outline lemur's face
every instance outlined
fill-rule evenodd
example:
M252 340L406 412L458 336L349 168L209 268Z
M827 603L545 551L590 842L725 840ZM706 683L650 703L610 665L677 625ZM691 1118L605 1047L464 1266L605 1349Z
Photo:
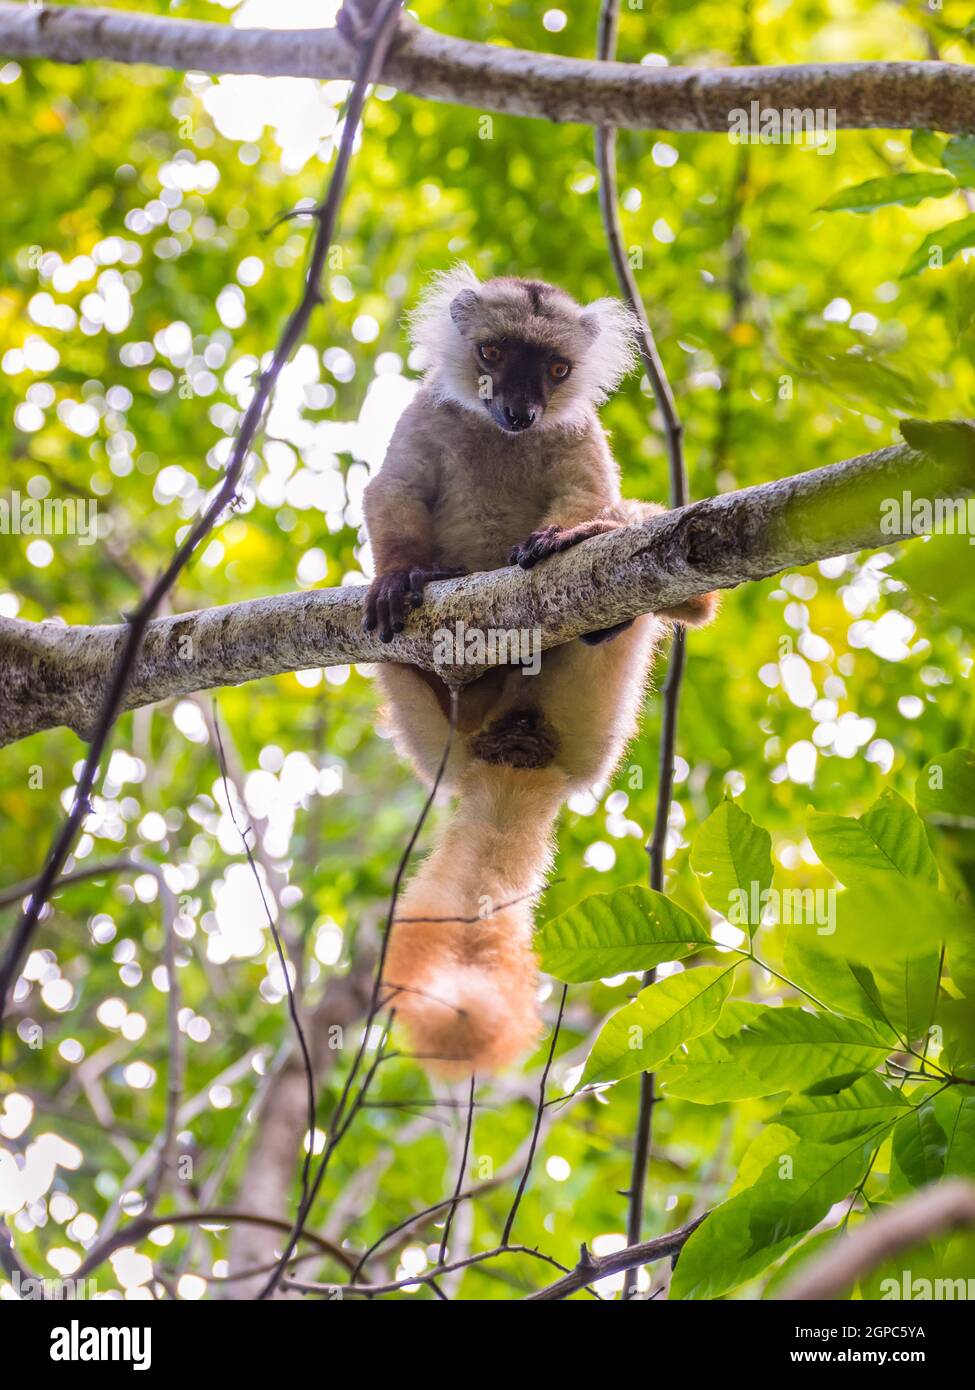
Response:
M449 363L451 394L465 406L483 415L506 434L513 435L564 421L590 395L585 386L585 360L599 334L598 326L564 291L541 282L501 279L458 293L449 306L457 346L444 354Z
M548 345L511 338L478 341L472 345L478 371L478 394L491 418L503 431L515 433L527 430L540 421L553 396L570 377L573 363L564 353Z

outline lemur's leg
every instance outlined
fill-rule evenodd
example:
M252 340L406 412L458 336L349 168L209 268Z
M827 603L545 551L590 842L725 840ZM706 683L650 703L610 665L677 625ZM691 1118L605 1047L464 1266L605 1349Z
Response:
M385 697L385 713L391 725L395 744L398 750L413 762L419 775L428 783L433 781L442 758L449 730L449 694L446 687L434 677L406 664L389 663L381 665L377 673L377 682ZM460 734L453 738L451 754L442 784L446 789L452 787L470 759Z
M609 775L636 728L653 648L664 628L653 616L646 616L634 621L615 643L597 649L570 642L545 653L536 676L513 671L505 685L502 699L490 711L483 728L466 743L474 759L517 768L561 768L574 786L586 786Z

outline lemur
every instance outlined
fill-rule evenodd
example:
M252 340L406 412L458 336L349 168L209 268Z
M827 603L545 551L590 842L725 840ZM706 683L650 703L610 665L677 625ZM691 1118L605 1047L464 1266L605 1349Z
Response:
M423 384L397 424L381 469L365 489L364 510L376 575L366 594L364 625L386 642L402 630L429 581L516 563L525 569L594 536L662 512L660 505L623 500L619 473L596 409L631 368L635 354L634 321L623 303L605 298L584 307L552 284L506 277L480 282L466 265L436 277L411 318L412 337L429 364ZM542 890L553 855L553 824L567 796L609 778L636 729L654 649L671 620L699 626L714 615L715 594L547 650L533 678L516 666L496 666L460 692L456 732L442 784L459 798L453 816L402 897L387 948L383 980L396 1017L431 1070L447 1077L495 1072L513 1063L538 1041L537 967L532 945L533 901ZM378 671L397 745L429 784L441 762L449 730L449 694L440 679L409 665L389 663Z

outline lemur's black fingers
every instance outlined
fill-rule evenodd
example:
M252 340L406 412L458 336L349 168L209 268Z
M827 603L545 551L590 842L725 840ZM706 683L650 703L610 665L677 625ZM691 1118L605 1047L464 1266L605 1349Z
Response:
M422 605L423 599L423 590L428 578L428 571L421 568L415 568L410 571L409 578L409 592L410 606L415 609Z
M463 567L414 567L409 573L408 578L410 603L412 608L419 607L423 601L425 586L429 583L456 577L468 573Z
M380 597L377 604L379 634L379 640L383 643L389 643L393 637L393 632L388 607L388 597L384 592Z
M401 581L391 585L387 592L387 610L392 633L401 633L405 627L405 617L406 585Z
M548 553L544 548L546 539L553 528L546 528L546 530L532 533L522 542L513 547L509 556L509 564L516 564L525 569L531 568Z
M363 631L371 632L376 629L378 620L377 615L377 597L374 589L371 586L366 596L365 607L365 612L362 624Z

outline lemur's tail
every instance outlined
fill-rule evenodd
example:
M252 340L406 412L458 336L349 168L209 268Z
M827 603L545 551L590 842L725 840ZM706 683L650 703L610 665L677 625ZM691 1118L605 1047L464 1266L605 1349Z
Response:
M517 769L478 761L467 766L459 782L459 803L436 846L399 901L383 974L385 998L405 1027L413 1048L431 1070L448 1077L494 1072L512 1063L534 1045L541 1031L536 1005L537 966L532 947L532 907L551 860L551 830L566 789L566 775L557 769Z

